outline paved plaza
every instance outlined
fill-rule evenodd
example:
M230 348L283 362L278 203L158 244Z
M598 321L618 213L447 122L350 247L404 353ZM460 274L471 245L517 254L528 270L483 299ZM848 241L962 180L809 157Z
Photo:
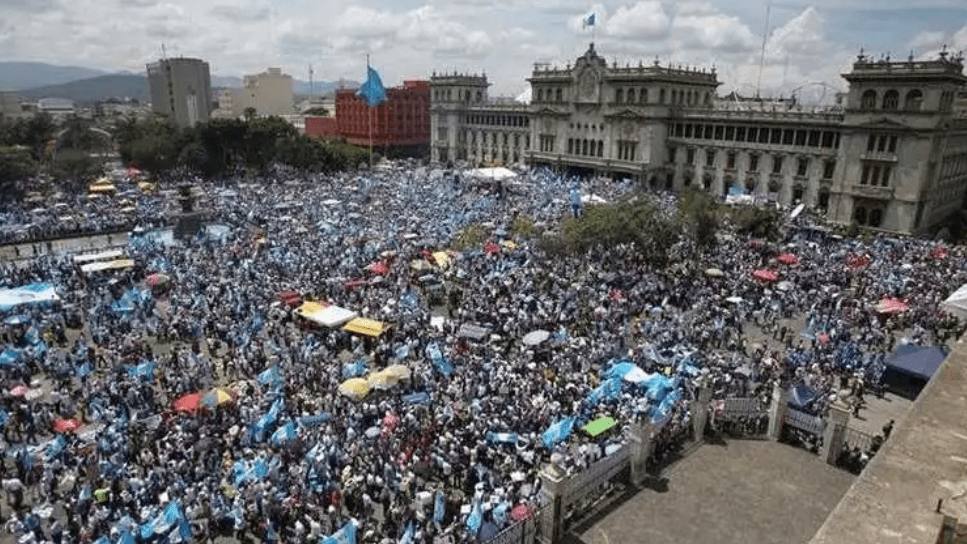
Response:
M585 544L792 544L809 542L854 481L854 476L824 463L819 457L797 448L769 441L731 441L724 445L704 445L663 474L668 480L667 491L642 490L579 534Z

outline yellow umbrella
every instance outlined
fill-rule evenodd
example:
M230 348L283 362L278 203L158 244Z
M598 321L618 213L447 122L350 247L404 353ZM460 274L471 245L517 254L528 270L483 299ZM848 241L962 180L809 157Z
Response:
M339 393L357 401L362 399L367 395L371 388L367 380L360 378L351 378L341 384L338 389Z
M220 388L215 388L210 392L209 396L215 401L216 405L220 405L231 402L235 399L232 394L224 389Z
M501 241L501 245L506 248L511 250L516 249L518 248L518 244L512 241L508 240Z
M448 267L451 263L451 259L447 252L443 251L433 252L432 256L439 267L444 268Z
M383 370L384 371L374 372L368 375L365 381L366 381L369 387L384 390L389 389L397 385L399 381L398 377Z
M412 374L411 370L408 366L401 364L394 364L384 369L382 372L396 377L400 380L404 380L410 378Z

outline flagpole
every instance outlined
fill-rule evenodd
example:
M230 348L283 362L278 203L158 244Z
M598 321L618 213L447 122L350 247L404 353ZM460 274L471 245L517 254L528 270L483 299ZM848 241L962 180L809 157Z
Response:
M369 162L370 170L374 169L373 168L373 126L372 111L373 107L371 107L367 104L368 117L369 133ZM370 61L369 53L367 56L367 78L369 77Z

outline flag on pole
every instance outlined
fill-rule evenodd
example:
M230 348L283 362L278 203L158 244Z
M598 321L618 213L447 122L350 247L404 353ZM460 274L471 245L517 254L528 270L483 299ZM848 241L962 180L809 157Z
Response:
M584 17L582 24L583 24L583 28L592 27L595 25L596 17L594 11Z
M362 84L355 95L362 97L366 100L368 107L374 107L386 101L386 91L379 75L375 69L368 65L367 68L367 78L366 82Z

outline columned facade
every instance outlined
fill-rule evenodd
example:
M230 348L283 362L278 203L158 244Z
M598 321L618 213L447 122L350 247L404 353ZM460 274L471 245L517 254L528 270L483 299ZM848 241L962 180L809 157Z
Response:
M531 75L532 101L528 104L488 99L486 76L452 74L432 76L432 161L459 162L473 166L512 165L524 162L581 174L636 179L649 188L679 191L695 188L721 196L740 193L787 205L804 204L838 222L909 234L928 231L964 205L967 194L967 105L957 97L967 96L962 58L943 53L934 61L875 62L861 54L844 78L850 84L845 107L803 109L791 101L780 103L755 100L718 100L714 92L719 84L714 70L653 65L611 66L591 46L581 57L563 67L536 66Z

